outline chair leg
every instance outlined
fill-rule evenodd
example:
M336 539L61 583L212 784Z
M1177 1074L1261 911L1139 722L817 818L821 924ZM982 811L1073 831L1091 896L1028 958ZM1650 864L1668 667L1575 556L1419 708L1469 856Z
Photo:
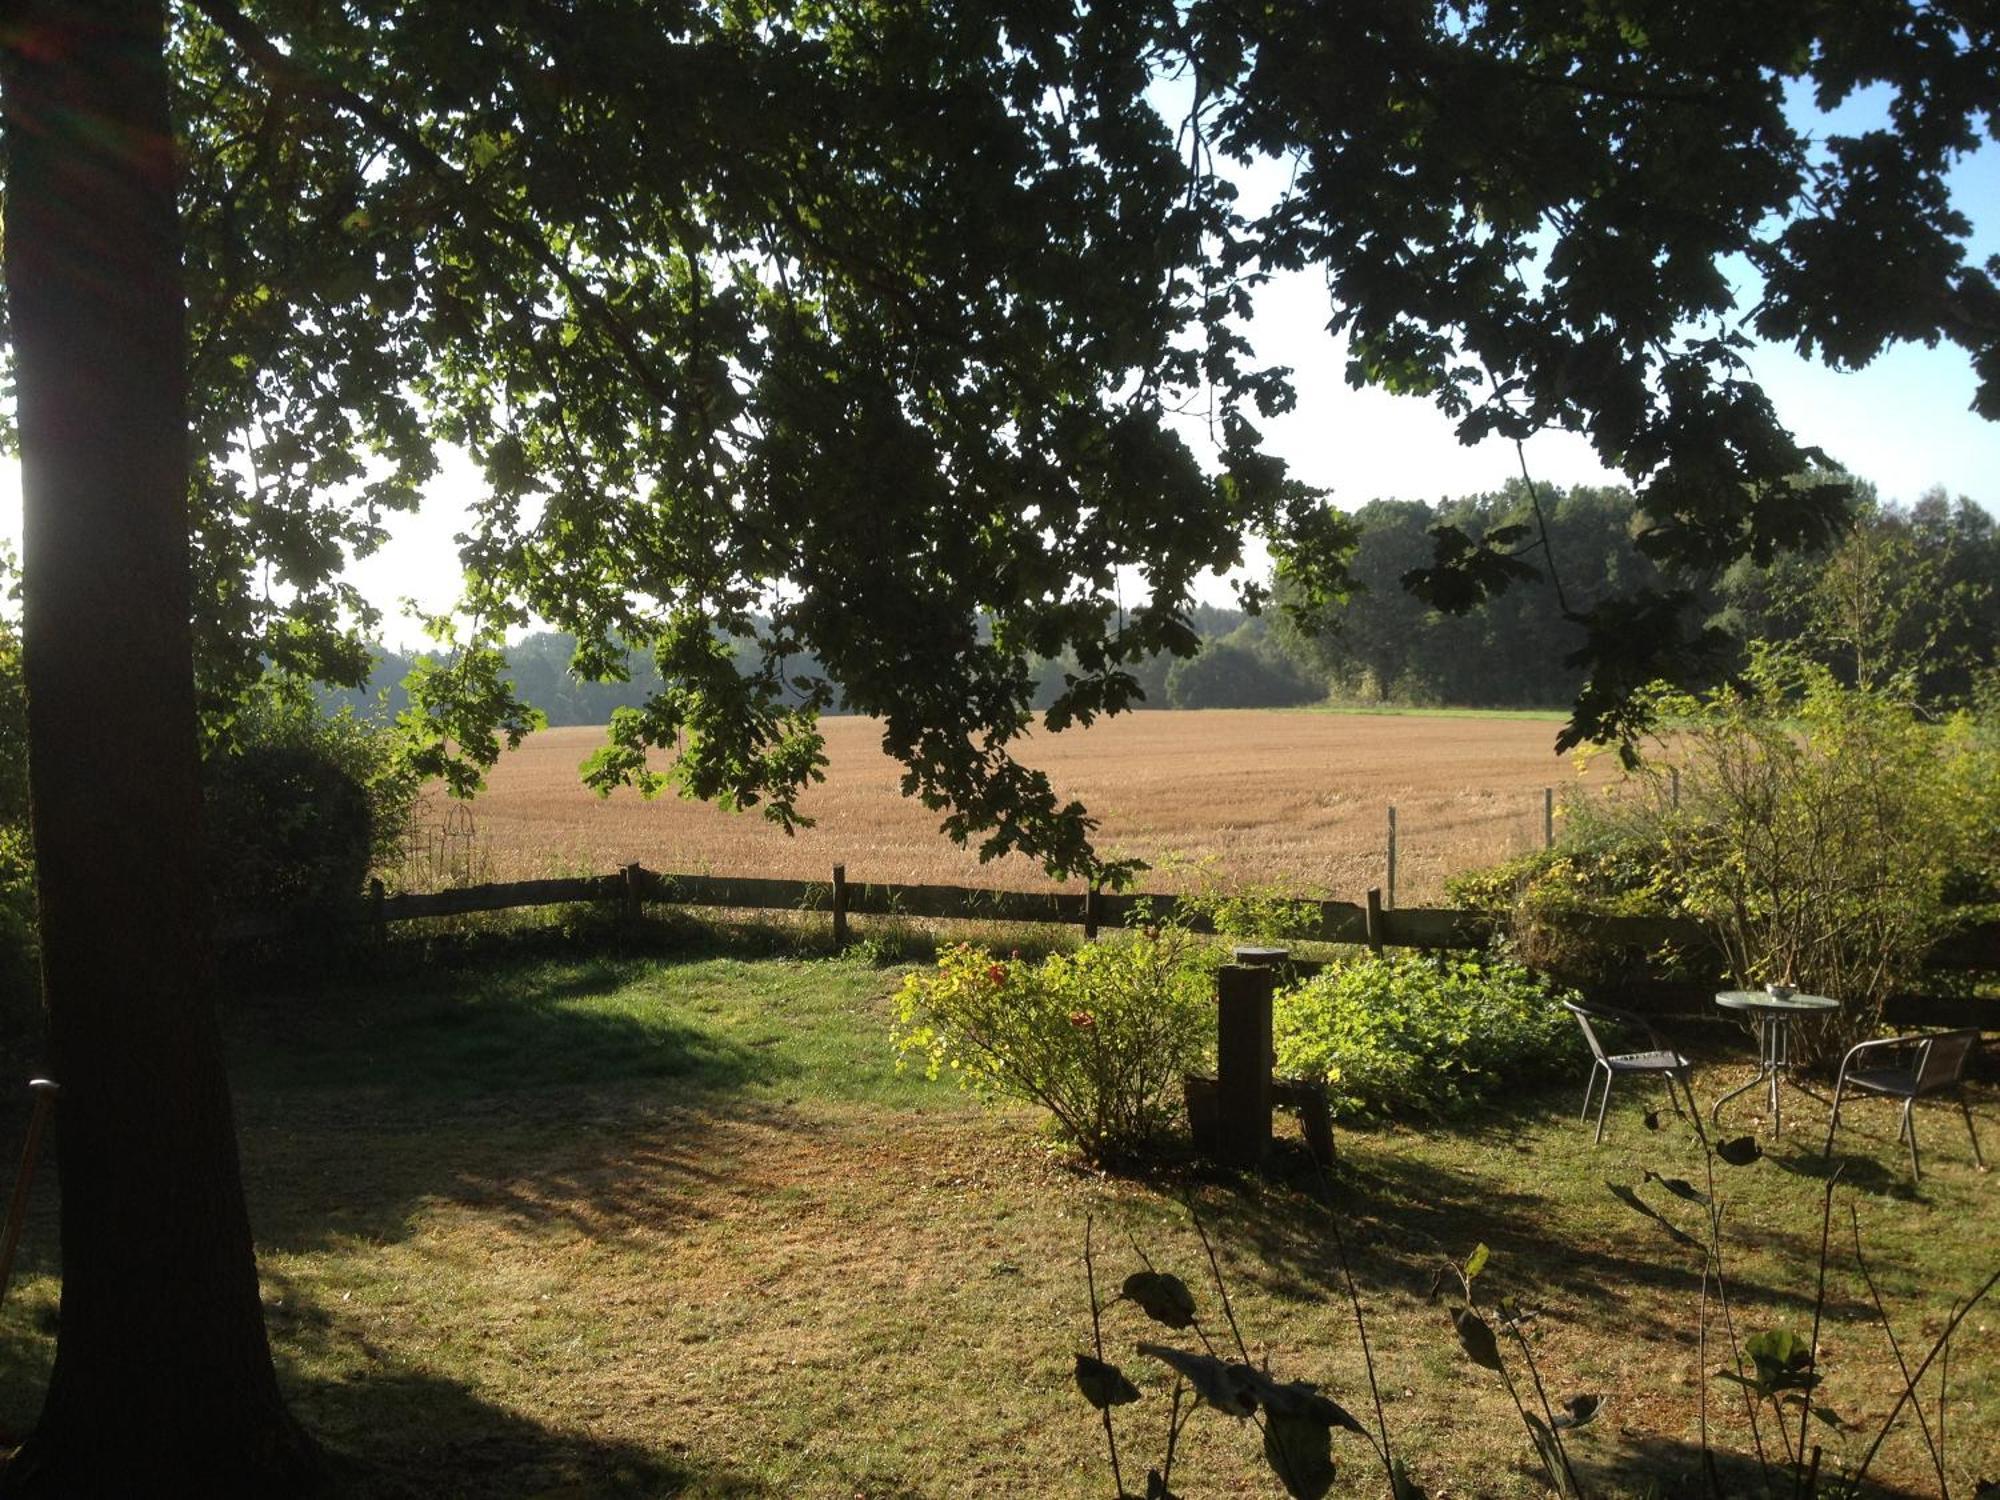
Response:
M1921 1183L1921 1173L1913 1110L1915 1100L1912 1098L1905 1103L1903 1118L1903 1132L1908 1144L1914 1182Z
M1579 1116L1580 1122L1589 1118L1590 1108L1600 1068L1598 1064L1593 1060L1586 1087L1586 1093Z
M1972 1144L1976 1165L1980 1171L1986 1170L1972 1114L1966 1100L1961 1095L1959 1102Z
M1611 1070L1606 1068L1604 1086L1599 1106L1594 1144L1601 1144L1604 1137L1606 1109L1613 1076Z

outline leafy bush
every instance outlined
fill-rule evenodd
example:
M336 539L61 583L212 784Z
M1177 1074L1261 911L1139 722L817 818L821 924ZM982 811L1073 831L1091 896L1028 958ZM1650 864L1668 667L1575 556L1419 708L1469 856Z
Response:
M1725 976L1716 955L1700 944L1640 948L1581 917L1668 917L1680 912L1680 895L1662 843L1619 825L1603 808L1580 800L1569 805L1562 844L1448 878L1445 885L1447 904L1467 909L1507 914L1510 953L1528 966L1559 984L1594 990L1619 987L1637 980L1674 980L1711 985Z
M1399 954L1366 957L1329 967L1302 985L1278 994L1274 1019L1279 1067L1285 1072L1325 1079L1332 1108L1345 1115L1444 1117L1506 1089L1572 1075L1582 1051L1579 1030L1557 1002L1565 996L1509 958Z
M1844 1002L1837 1022L1793 1029L1793 1056L1801 1062L1829 1055L1877 1029L1883 998L1918 982L1926 952L1959 918L1946 901L1951 886L1992 868L1991 830L2000 824L2000 750L1977 716L1961 713L1939 723L1918 710L1906 676L1850 687L1823 666L1771 648L1755 648L1741 682L1697 697L1660 693L1652 706L1673 728L1670 754L1681 769L1677 799L1659 766L1642 768L1635 796L1604 811L1605 822L1623 836L1658 851L1658 890L1665 911L1703 923L1727 972L1746 987L1779 980Z
M231 743L210 753L205 768L205 826L209 879L219 909L225 913L273 916L298 928L349 912L359 903L370 869L395 861L407 830L417 782L399 761L392 736L347 711L323 717L311 705L270 696L258 699L231 724Z
M1092 1162L1129 1157L1157 1141L1176 1116L1184 1073L1200 1065L1214 1037L1213 975L1221 955L1177 928L1136 932L1129 941L1091 944L1074 954L1053 954L1039 964L999 959L985 949L958 944L941 955L934 971L910 973L899 992L892 1036L902 1066L919 1059L933 1078L948 1070L963 1087L985 1098L1008 1097L1039 1103L1051 1112L1062 1135Z

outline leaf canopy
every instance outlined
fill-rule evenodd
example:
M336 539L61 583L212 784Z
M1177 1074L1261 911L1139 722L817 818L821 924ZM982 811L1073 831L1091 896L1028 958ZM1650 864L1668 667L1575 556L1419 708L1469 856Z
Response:
M1354 530L1262 448L1256 424L1292 404L1285 371L1258 368L1242 331L1254 288L1277 269L1321 267L1353 381L1431 396L1467 438L1578 431L1638 486L1649 554L1693 571L1824 542L1843 518L1843 486L1794 484L1809 462L1742 364L1751 333L1851 367L1895 340L1955 341L1973 353L1979 410L2000 416L2000 265L1973 266L1945 175L2000 119L2000 35L1976 6L1608 3L1172 4L551 0L186 0L169 40L183 153L195 463L196 614L206 692L220 710L265 668L340 683L363 677L374 615L342 573L437 474L441 442L469 453L486 485L464 544L475 653L530 617L577 636L576 672L614 676L627 646L653 653L666 686L620 725L590 779L653 789L646 751L673 746L672 784L791 823L821 761L811 723L827 687L786 667L809 650L908 768L904 786L986 856L1024 850L1057 874L1121 875L1091 850L1089 815L1013 754L1032 722L1030 656L1074 662L1047 725L1084 723L1133 701L1133 666L1160 649L1191 651L1194 580L1240 561L1245 530L1263 532L1316 596L1338 598ZM1632 733L1631 691L1662 668L1693 672L1706 657L1679 591L1571 610L1589 680L1566 738ZM483 668L413 721L437 758L477 763L529 721L503 678ZM1510 538L1456 535L1414 582L1439 607L1466 606L1523 575ZM1798 100L1830 109L1864 91L1887 102L1882 126L1813 138ZM1289 160L1292 184L1273 204L1242 202L1234 162ZM737 671L729 638L756 640L756 669ZM1758 279L1752 307L1725 267Z

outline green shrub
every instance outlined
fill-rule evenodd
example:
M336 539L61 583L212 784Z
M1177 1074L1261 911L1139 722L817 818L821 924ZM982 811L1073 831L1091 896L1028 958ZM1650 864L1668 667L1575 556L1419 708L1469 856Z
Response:
M1572 1075L1582 1054L1579 1030L1558 1002L1565 996L1509 958L1400 954L1366 957L1327 968L1312 980L1278 995L1274 1020L1279 1067L1284 1072L1325 1079L1335 1112L1348 1115L1444 1117L1505 1090Z
M1678 780L1661 763L1642 766L1628 795L1598 814L1606 834L1655 851L1660 909L1702 925L1721 969L1745 988L1778 980L1843 1002L1840 1016L1792 1030L1793 1061L1823 1061L1877 1029L1884 997L1922 983L1924 954L1964 915L1949 903L1955 887L1973 886L1994 867L1993 830L2000 827L2000 752L1988 722L1968 711L1937 721L1915 707L1911 678L1904 675L1850 687L1821 665L1775 648L1755 644L1739 681L1698 696L1658 692L1650 707L1672 731L1667 746Z
M416 790L414 778L401 767L390 735L346 711L326 718L310 705L271 697L257 700L231 724L231 743L210 753L205 766L205 836L209 882L220 913L273 917L294 928L324 930L327 919L355 914L371 869L392 864L399 855Z
M1010 1097L1038 1103L1050 1111L1061 1134L1091 1161L1115 1160L1142 1152L1161 1137L1180 1109L1182 1075L1201 1064L1214 1037L1213 975L1221 954L1178 929L1148 929L1125 941L1089 945L1074 954L1053 954L1038 964L997 958L987 950L965 945L948 948L932 971L909 974L899 994L892 1037L901 1065L920 1060L932 1078L948 1071L965 1088L984 1098Z

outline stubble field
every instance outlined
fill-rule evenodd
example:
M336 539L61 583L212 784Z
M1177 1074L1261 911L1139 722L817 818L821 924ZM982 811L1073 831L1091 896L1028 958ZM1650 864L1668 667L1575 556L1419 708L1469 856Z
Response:
M1100 821L1099 848L1151 862L1143 887L1170 890L1196 879L1267 885L1350 900L1385 882L1388 811L1396 808L1398 827L1397 901L1410 906L1440 897L1445 876L1536 847L1543 837L1543 789L1589 788L1615 781L1616 769L1600 761L1586 773L1553 750L1558 717L1282 711L1140 712L1027 742L1022 757L1048 772L1059 794L1080 798ZM411 887L604 871L632 861L666 872L824 879L833 864L845 863L851 880L1040 889L1047 884L1037 864L1017 856L984 865L937 832L937 818L898 793L899 767L880 748L880 727L869 719L836 716L823 722L830 767L801 804L817 825L790 837L755 813L732 813L665 795L648 803L629 790L601 800L578 783L577 766L602 739L600 729L573 727L539 732L494 768L487 790L467 809L431 808L404 883Z

